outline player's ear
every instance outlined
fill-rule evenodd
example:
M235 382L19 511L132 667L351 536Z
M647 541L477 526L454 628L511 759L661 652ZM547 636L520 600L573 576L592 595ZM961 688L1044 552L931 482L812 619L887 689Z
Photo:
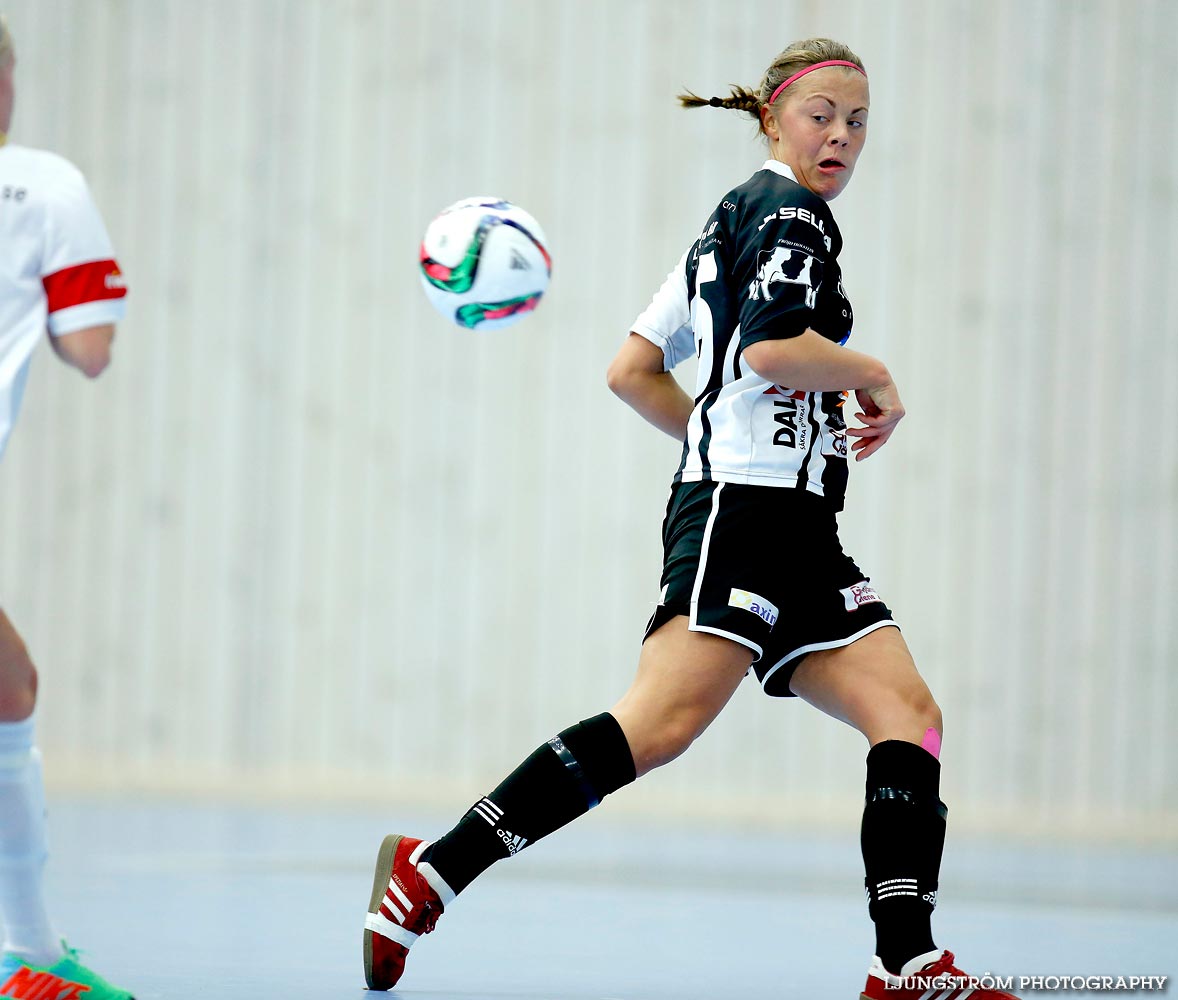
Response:
M774 139L779 138L779 131L777 122L774 114L773 109L770 105L762 105L759 110L763 131L769 138Z

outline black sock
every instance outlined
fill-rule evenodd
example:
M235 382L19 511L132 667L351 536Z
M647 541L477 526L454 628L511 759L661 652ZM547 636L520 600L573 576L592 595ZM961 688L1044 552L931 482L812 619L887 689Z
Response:
M938 793L940 765L937 759L917 744L893 740L876 744L867 755L866 801L861 830L861 843L865 866L869 911L876 928L876 953L887 970L898 975L903 964L916 956L934 949L930 917L935 906L947 811Z
M635 780L635 766L627 740L618 722L607 712L574 725L537 749L490 794L477 802L450 832L423 851L421 862L429 862L456 894L496 861L512 855L588 811L606 795Z

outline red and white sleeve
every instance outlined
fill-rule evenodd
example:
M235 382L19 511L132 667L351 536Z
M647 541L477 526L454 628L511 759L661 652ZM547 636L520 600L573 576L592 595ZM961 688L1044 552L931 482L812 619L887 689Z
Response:
M42 279L48 303L48 328L53 335L61 335L89 327L120 321L125 311L126 283L116 261L109 236L83 177L75 172L61 183L52 201L46 223L46 239Z

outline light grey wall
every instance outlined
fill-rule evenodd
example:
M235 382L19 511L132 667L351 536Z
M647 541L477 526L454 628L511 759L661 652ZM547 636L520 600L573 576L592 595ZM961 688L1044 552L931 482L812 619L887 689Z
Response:
M883 454L854 470L843 539L892 606L947 716L944 794L961 828L1174 839L1178 815L1176 564L1178 437L1167 393L1177 384L1178 142L1163 109L1177 91L1178 8L1164 0L937 2L544 2L5 0L20 59L14 141L59 150L87 171L132 288L112 371L90 386L42 352L0 478L0 600L25 633L43 672L40 732L51 781L257 794L350 795L463 809L536 744L573 721L607 708L628 683L659 578L658 525L679 447L626 411L603 384L616 344L721 195L764 159L750 126L730 113L677 110L673 94L752 84L786 42L817 33L844 38L871 71L872 135L850 191L833 206L847 240L843 269L857 315L854 345L887 360L911 413ZM856 735L797 703L769 702L750 685L691 753L609 807L794 824L845 820L860 808L863 749ZM432 213L457 198L485 192L519 201L543 222L555 256L552 288L537 313L512 330L479 336L450 329L427 308L414 271L418 239Z

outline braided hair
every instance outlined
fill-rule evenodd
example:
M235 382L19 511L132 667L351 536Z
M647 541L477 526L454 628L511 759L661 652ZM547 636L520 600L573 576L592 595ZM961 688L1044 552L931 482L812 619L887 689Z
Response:
M818 63L835 60L849 61L865 71L862 60L844 44L827 38L812 38L792 43L776 57L765 73L756 91L740 85L731 85L729 96L704 98L689 90L676 96L684 108L714 107L740 111L756 121L760 132L764 131L760 111L780 84L796 73Z

